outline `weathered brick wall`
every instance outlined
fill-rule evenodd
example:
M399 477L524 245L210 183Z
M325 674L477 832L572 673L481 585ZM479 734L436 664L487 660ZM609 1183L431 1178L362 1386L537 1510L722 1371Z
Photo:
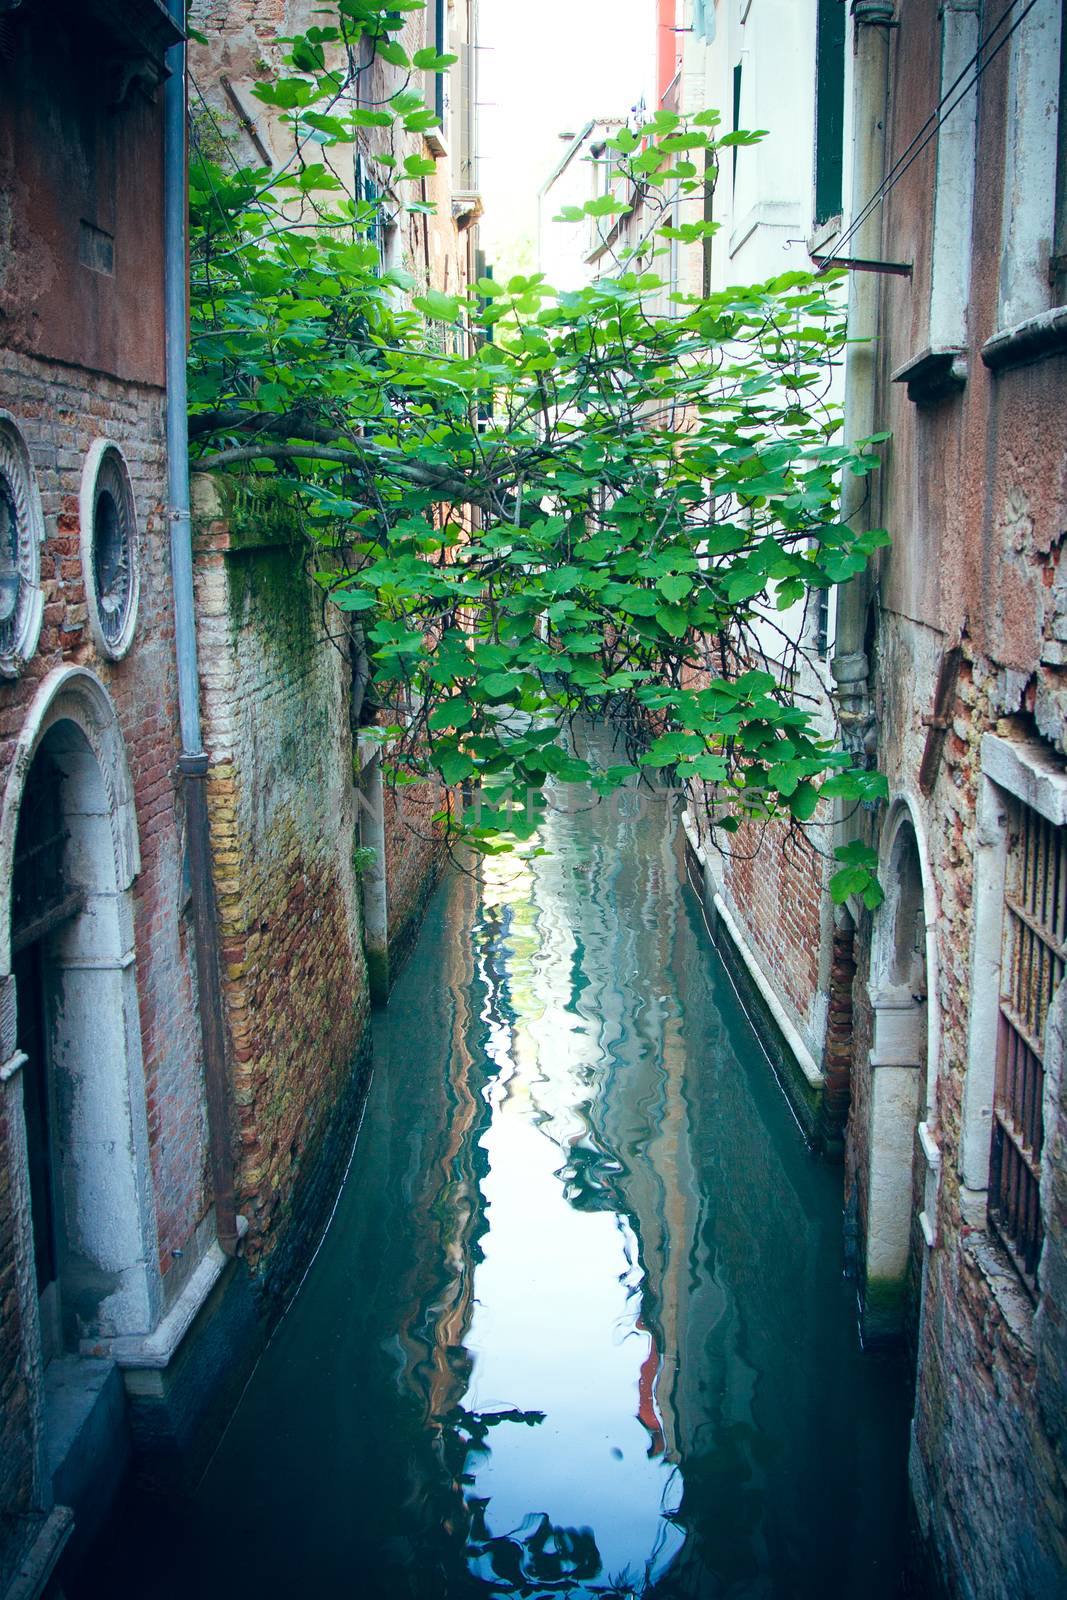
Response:
M972 980L981 737L986 733L1038 735L1067 757L1067 691L1063 671L1067 630L1067 461L1064 456L1064 357L1059 354L993 374L982 361L981 346L998 328L1002 207L1009 205L1003 165L1011 49L990 62L977 91L978 147L966 386L957 396L914 405L890 374L927 345L936 142L916 160L885 202L884 257L916 262L915 280L881 287L880 425L893 430L892 453L877 494L894 545L877 562L878 627L875 648L879 761L894 797L907 797L926 840L938 972L930 993L931 1019L938 1042L936 1090L927 1114L942 1154L936 1242L925 1254L918 1347L913 1484L926 1550L950 1595L995 1600L1007 1594L1058 1595L1067 1587L1067 1446L1063 1420L1067 1387L1067 1159L1063 1095L1048 1095L1043 1158L1046 1238L1036 1310L987 1225L984 1194L963 1187L963 1112L972 1008L988 1001ZM900 0L888 160L904 148L938 94L937 9L931 0ZM861 1233L864 1226L870 1013L865 999L875 927L865 918L858 941L857 1048L849 1160L850 1187ZM920 794L918 777L942 654L959 640L964 658L932 794Z
M178 749L173 627L170 601L168 530L162 507L165 491L162 397L159 392L5 352L0 355L0 383L27 442L41 494L47 534L41 560L44 618L38 650L16 682L0 684L0 782L4 782L25 712L41 680L61 661L88 665L102 679L114 702L134 785L142 869L134 888L138 983L161 1270L167 1274L204 1213L204 1116L189 928L182 914L181 801L174 772ZM117 663L99 659L88 626L79 543L78 500L82 468L92 440L103 436L120 445L128 462L138 515L140 588L136 634L129 654Z
M437 783L392 786L386 781L384 796L384 817L390 965L390 980L395 977L417 934L426 900L435 883L443 861L441 827L432 820L444 805L444 792Z
M249 1218L248 1259L257 1272L280 1290L299 1267L344 1168L364 1084L368 995L355 871L356 815L348 705L351 671L347 652L326 637L320 593L305 574L303 549L291 540L284 508L234 499L227 487L201 478L196 484L198 523L196 572L205 740L211 761L208 784L223 971L239 1144L238 1205Z
M33 1482L35 1423L31 1374L27 1370L26 1331L22 1324L21 1306L28 1287L22 1280L26 1266L18 1259L16 1231L20 1224L19 1207L26 1199L17 1192L9 1108L12 1086L0 1086L0 1582L6 1581L24 1543L20 1519L33 1504Z
M134 889L134 937L144 1079L131 1081L132 1094L147 1096L150 1171L164 1299L172 1300L192 1259L189 1245L211 1202L206 1187L199 1033L182 906L182 804L174 779L177 738L163 438L162 120L160 99L139 89L122 98L109 24L69 0L50 6L19 7L4 18L6 55L0 111L0 400L26 441L42 502L44 533L40 567L44 625L34 654L17 679L0 682L0 789L5 788L32 701L48 673L63 665L82 665L98 675L112 700L132 779L142 867ZM21 1146L21 1074L4 1086L6 1105L0 1116L0 1509L17 1517L46 1486L33 1484L32 1452L41 1429L40 1350L34 1328L23 1327L19 1308L34 1296L23 1151L13 1149L12 1123ZM129 466L136 506L140 593L136 630L129 653L118 663L100 660L88 624L80 546L79 491L87 452L100 437L119 444ZM13 981L5 979L2 1054L9 1057L15 1042Z
M1046 1143L1046 1160L1054 1162L1053 1200L1041 1270L1042 1297L1036 1317L1008 1260L986 1227L983 1208L963 1192L961 1175L964 1092L972 1001L973 879L982 734L1016 727L1014 714L1034 705L1038 686L982 655L963 662L938 785L925 809L937 904L938 987L933 993L940 1032L939 1070L933 1115L942 1156L937 1249L928 1253L914 1235L923 1159L917 1148L913 1163L913 1239L904 1332L917 1365L915 1482L921 1523L928 1533L932 1557L950 1593L994 1598L1006 1593L1056 1595L1067 1571L1066 1441L1062 1420L1062 1398L1067 1371L1066 1168L1063 1146L1067 1107L1056 1107ZM865 983L856 986L856 1059L848 1153L848 1186L860 1240L866 1227L871 1019ZM917 677L925 646L910 623L884 616L882 642L887 684L900 685L905 668L933 694L931 664ZM887 721L890 770L916 771L926 733L921 724L922 697L911 696L909 713ZM870 971L870 926L868 922L859 961L861 975ZM926 1256L925 1284L918 1283L918 1266Z
M787 825L777 822L766 825L744 822L736 834L723 840L726 852L724 877L729 903L766 970L771 973L818 1057L820 1038L819 934L825 865L820 856L791 837Z
M151 1172L158 1228L159 1265L167 1300L176 1294L191 1240L210 1203L205 1174L205 1121L189 931L182 907L182 805L174 774L178 750L173 628L169 596L169 550L164 501L163 403L160 391L5 350L0 353L0 401L14 416L28 447L41 496L46 530L40 565L45 610L38 649L17 680L0 683L0 787L6 784L17 739L41 680L58 665L77 662L98 674L112 698L131 770L141 855L141 871L134 886L134 931ZM100 658L89 631L79 541L79 492L83 464L92 441L103 436L120 445L128 462L137 511L140 591L136 631L130 653L117 664ZM0 1447L0 1482L5 1505L25 1508L30 1490L30 1443L37 1423L30 1413L26 1363L31 1360L12 1294L14 1208L3 1204L0 1228L0 1393L5 1425ZM0 1182L12 1182L11 1155L0 1149Z

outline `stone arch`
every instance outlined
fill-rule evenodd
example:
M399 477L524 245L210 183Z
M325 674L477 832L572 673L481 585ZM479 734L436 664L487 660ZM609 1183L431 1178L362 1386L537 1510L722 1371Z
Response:
M878 868L886 898L875 916L868 992L872 1018L865 1138L866 1180L866 1222L863 1246L863 1323L867 1339L895 1336L914 1312L919 1271L915 1245L917 1205L916 1139L935 1097L938 1051L937 1011L929 997L936 994L936 897L921 816L911 796L900 796L891 807L882 830ZM936 1187L927 1209L936 1212Z
M892 925L898 922L901 869L910 866L912 881L908 886L916 914L915 927L923 942L927 1002L924 1052L924 1112L930 1112L935 1102L940 1052L940 1015L936 1002L930 1005L930 996L936 996L938 987L937 898L924 819L917 801L908 793L894 799L883 825L879 849L879 878L886 890L886 900L876 916L872 954L872 979L880 979L894 960L898 928ZM918 889L920 898L917 904L913 890ZM906 859L909 845L912 850L910 862ZM917 866L918 882L913 876Z
M22 1154L26 1168L19 1191L29 1197L25 1247L35 1271L37 1296L26 1326L37 1325L44 1360L62 1350L77 1352L116 1335L144 1333L155 1324L160 1292L135 965L132 885L140 865L132 783L116 713L103 683L85 668L62 667L44 679L22 728L0 811L0 864L5 889L0 898L0 964L14 998L15 1053L10 1064L21 1078ZM48 881L35 886L38 870Z
M120 893L129 890L141 867L132 782L124 742L111 699L102 681L86 667L64 666L52 670L41 683L20 731L0 810L0 884L10 885L17 828L26 778L41 741L55 724L66 720L79 728L96 761L109 807L116 889ZM11 896L0 893L0 976L10 973L11 945Z

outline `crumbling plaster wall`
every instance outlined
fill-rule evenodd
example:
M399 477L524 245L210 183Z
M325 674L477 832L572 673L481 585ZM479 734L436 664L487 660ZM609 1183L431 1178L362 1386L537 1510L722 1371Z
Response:
M981 347L997 330L1009 50L984 71L978 91L978 164L967 324L967 381L962 393L916 405L889 376L922 349L927 337L936 141L921 154L886 199L884 257L917 263L913 279L884 279L881 304L880 413L892 434L874 513L894 539L875 567L874 681L879 761L893 797L907 796L922 824L936 904L936 989L930 993L939 1044L927 1115L941 1155L935 1239L925 1254L919 1314L912 1484L926 1545L949 1594L989 1600L1007 1593L1053 1595L1067 1579L1067 1455L1062 1418L1067 1379L1064 1132L1067 1116L1061 1095L1046 1102L1046 1241L1036 1311L986 1226L983 1194L968 1194L962 1183L964 1103L972 1006L981 1000L973 975L982 736L1044 738L1050 751L1067 756L1067 678L1065 660L1067 572L1060 554L1067 529L1067 462L1064 451L1064 357L1056 354L994 374L982 360ZM903 0L895 33L889 160L904 148L938 97L937 9L930 0ZM864 1145L869 1088L871 921L863 919L858 946L857 1039L848 1175L862 1233L869 1152ZM943 654L960 642L963 658L932 792L922 796L918 779Z

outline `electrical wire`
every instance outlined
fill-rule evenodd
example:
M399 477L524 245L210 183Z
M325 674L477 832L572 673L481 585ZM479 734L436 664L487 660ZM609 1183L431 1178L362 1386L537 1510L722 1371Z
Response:
M976 86L981 77L1036 5L1038 0L1029 0L1024 9L1015 19L1008 30L983 60L984 53L1019 1L1010 0L1007 7L980 42L976 51L958 75L846 231L833 244L833 256L840 256L850 241L927 147L949 115ZM975 72L951 104L946 104L971 70ZM820 268L821 273L832 269L832 259Z

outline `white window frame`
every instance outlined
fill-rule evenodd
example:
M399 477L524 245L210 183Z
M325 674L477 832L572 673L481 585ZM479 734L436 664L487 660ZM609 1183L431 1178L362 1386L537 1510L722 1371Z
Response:
M1061 0L1038 0L1033 11L1023 17L1011 41L1006 114L1006 137L999 282L999 330L1014 329L1049 310L1052 299L1049 272L1054 225L1058 146L1058 113L1062 12Z
M993 1102L995 1094L1004 901L1009 845L1007 797L1012 797L1057 826L1067 825L1067 773L1048 748L1034 741L1012 740L988 732L981 741L981 769L973 886L974 918L971 945L971 1008L963 1099L960 1168L966 1217L973 1224L984 1228L991 1159ZM1051 1059L1046 1068L1045 1107L1045 1145L1055 1121L1056 1073ZM1038 1264L1038 1284L1040 1289L1042 1265Z

